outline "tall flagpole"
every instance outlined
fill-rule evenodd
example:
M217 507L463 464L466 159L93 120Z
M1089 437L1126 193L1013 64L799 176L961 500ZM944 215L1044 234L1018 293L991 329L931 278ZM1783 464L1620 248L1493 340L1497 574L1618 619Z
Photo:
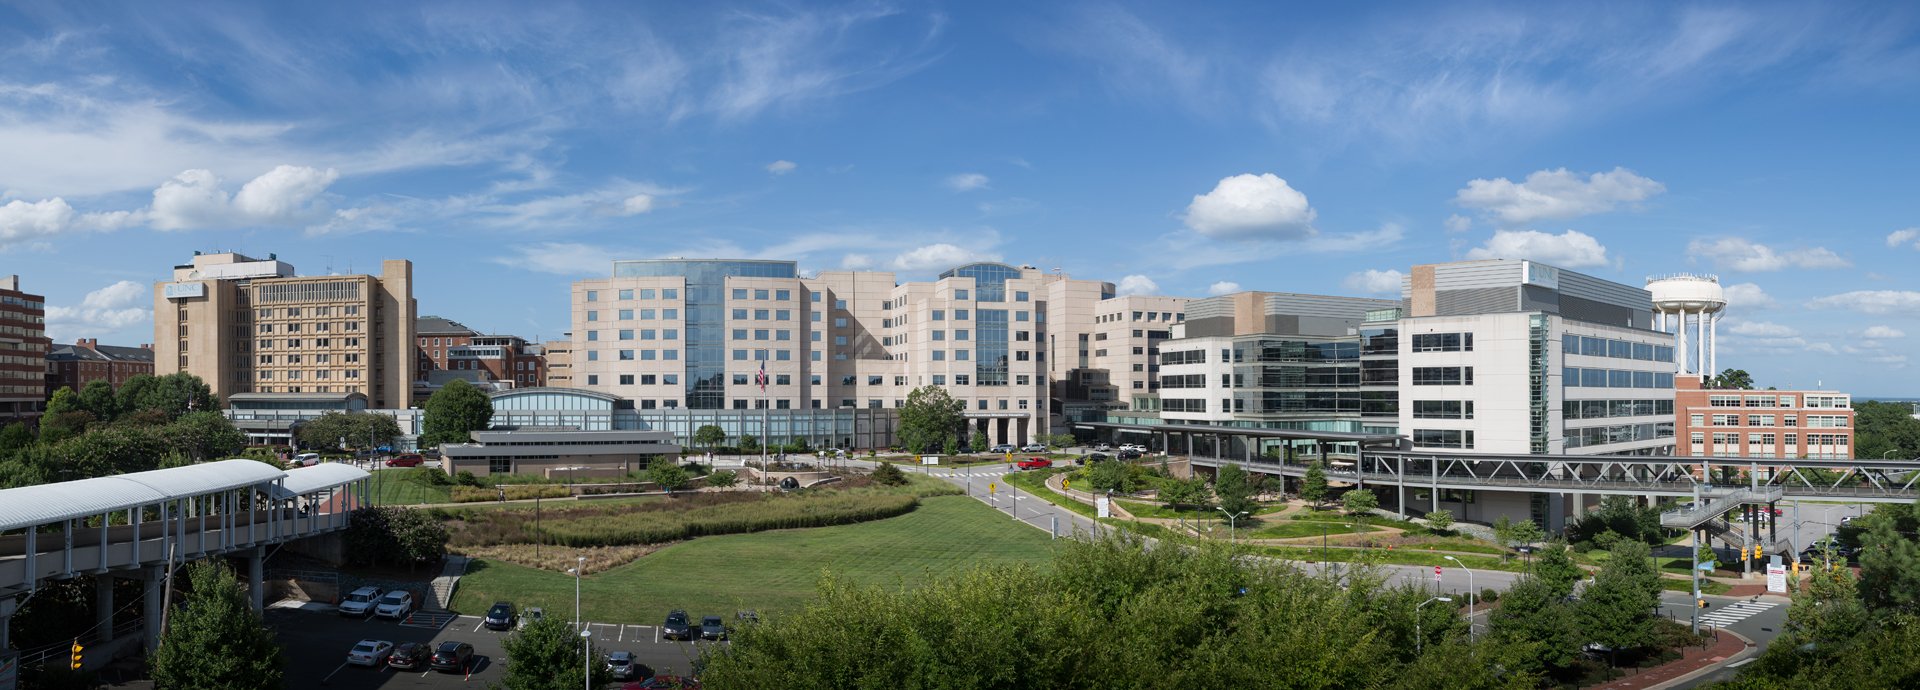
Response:
M767 448L770 441L769 426L768 398L766 389L768 378L766 367L766 359L767 351L760 350L760 370L757 377L757 381L762 397L763 424L761 437L763 486L771 487Z

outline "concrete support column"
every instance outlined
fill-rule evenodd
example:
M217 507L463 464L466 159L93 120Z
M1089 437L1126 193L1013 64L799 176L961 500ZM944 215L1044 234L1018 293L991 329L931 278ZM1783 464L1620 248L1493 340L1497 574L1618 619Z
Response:
M247 555L249 584L249 599L252 610L257 613L262 611L264 603L264 583L263 570L265 554L265 547L257 547Z
M1693 373L1698 371L1690 371L1687 365L1688 346L1686 328L1686 312L1683 307L1679 312L1675 331L1677 338L1676 358L1679 365L1678 369L1680 374Z
M1714 372L1707 368L1706 352L1707 332L1709 320L1709 316L1703 309L1696 314L1696 365L1702 377L1712 376Z
M160 566L142 567L140 576L143 584L143 605L144 643L145 649L150 653L157 649L161 628L165 579L164 568Z
M110 576L103 575L95 578L95 594L94 601L96 620L94 643L104 644L112 641L113 629L112 617L114 609L113 587L114 579Z
M1722 312L1714 312L1708 323L1710 341L1710 345L1707 350L1708 357L1707 366L1707 372L1717 372L1717 323L1720 319Z
M1586 508L1584 498L1584 494L1579 492L1575 492L1570 495L1573 501L1572 512L1573 517L1577 519L1585 516Z
M0 651L5 651L11 649L10 632L11 617L17 609L17 604L14 597L0 597Z

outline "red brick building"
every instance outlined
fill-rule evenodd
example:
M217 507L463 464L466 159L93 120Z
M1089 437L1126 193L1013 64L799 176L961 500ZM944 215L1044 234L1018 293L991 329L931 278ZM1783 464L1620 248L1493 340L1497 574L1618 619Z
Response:
M437 316L423 316L416 320L417 374L415 384L416 396L428 394L455 377L477 384L500 389L546 386L547 382L544 347L517 336L482 334L457 322Z
M1703 388L1699 376L1685 375L1676 377L1676 455L1689 456L1853 459L1854 418L1850 394L1831 391L1793 391Z
M46 355L46 389L48 398L63 386L80 392L91 381L106 380L116 391L129 378L142 374L152 375L154 371L154 356L151 344L143 344L138 347L99 345L96 338L81 338L74 344L53 347Z
M45 357L51 341L45 335L45 297L21 292L19 275L10 275L0 279L0 419L37 418L43 410L47 395Z

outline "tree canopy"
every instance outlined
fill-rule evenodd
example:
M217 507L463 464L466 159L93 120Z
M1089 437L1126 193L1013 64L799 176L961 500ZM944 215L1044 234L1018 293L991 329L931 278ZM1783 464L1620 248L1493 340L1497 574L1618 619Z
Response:
M692 440L696 445L710 449L726 440L727 435L723 428L717 425L707 424L696 429L693 435Z
M391 446L401 435L401 431L395 419L389 415L371 412L336 412L330 411L312 419L301 422L296 428L296 437L301 446L314 449L323 448L332 449L341 448L344 440L345 448L367 450Z
M171 613L157 650L147 658L157 688L205 688L215 690L248 690L278 688L283 686L283 657L281 647L258 614L251 609L248 594L222 562L218 560L187 565L190 588L183 605Z
M899 422L898 435L901 446L911 453L933 452L943 447L949 439L955 438L964 420L964 403L953 398L942 386L927 385L914 389L898 411Z
M587 679L582 659L599 656L592 648L589 641L578 636L563 616L547 616L528 623L505 640L502 647L512 662L504 666L503 681L504 687L516 690L570 690L585 687Z
M357 564L402 565L410 566L435 562L444 556L449 535L446 526L426 511L390 506L375 506L356 509L350 514L347 529L344 534L345 552L349 561Z
M1729 389L1754 389L1754 382L1750 373L1742 369L1729 368L1710 378L1709 385L1716 388Z
M470 432L487 429L493 415L491 400L486 393L461 379L453 379L430 396L424 407L423 432L418 440L422 447L435 447L447 443L466 443L470 438Z

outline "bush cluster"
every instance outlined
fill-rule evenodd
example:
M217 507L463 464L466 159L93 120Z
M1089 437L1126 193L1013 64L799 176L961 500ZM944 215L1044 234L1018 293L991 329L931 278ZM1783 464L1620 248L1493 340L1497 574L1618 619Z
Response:
M570 492L565 486L540 484L504 486L506 500L520 500L538 498L561 498L569 496ZM458 503L483 502L500 500L501 496L500 490L490 487L453 486L450 492L451 502Z

